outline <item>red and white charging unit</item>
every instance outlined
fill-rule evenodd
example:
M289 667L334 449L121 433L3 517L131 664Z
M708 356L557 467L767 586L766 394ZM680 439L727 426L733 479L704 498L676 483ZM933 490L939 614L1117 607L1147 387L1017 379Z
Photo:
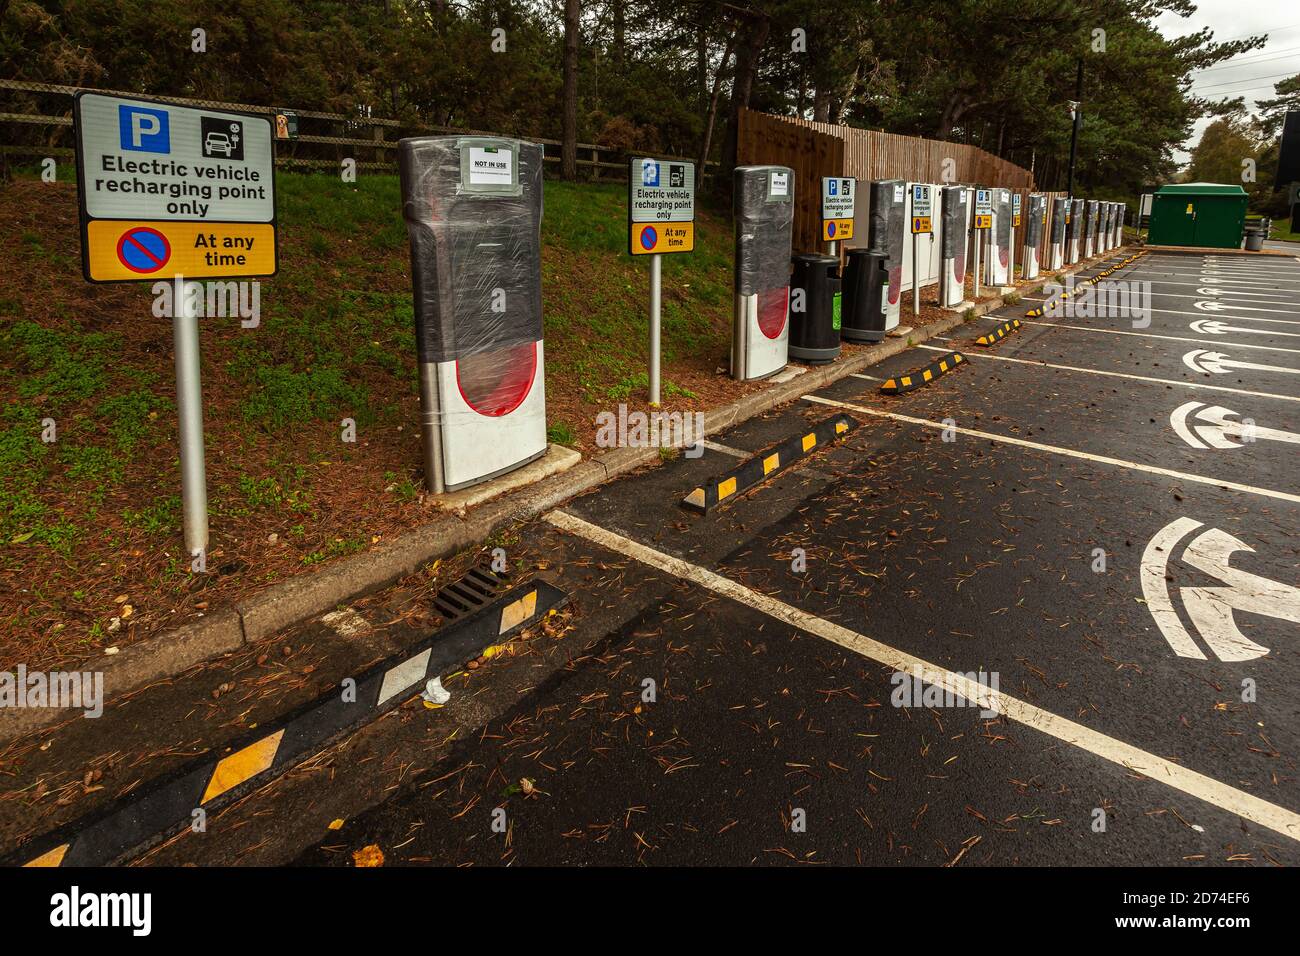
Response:
M732 377L741 381L764 378L781 370L788 364L790 276L795 183L792 169L782 166L747 166L734 169L735 267L735 307L731 356Z
M941 209L942 231L940 242L942 261L940 280L940 305L947 307L958 307L965 299L965 282L967 271L967 254L973 204L971 190L965 186L949 186L943 188L941 194Z
M441 136L403 139L399 149L403 210L410 239L422 418L421 428L426 486L435 494L464 488L515 469L545 453L547 448L542 323L540 233L543 199L541 145L494 137Z

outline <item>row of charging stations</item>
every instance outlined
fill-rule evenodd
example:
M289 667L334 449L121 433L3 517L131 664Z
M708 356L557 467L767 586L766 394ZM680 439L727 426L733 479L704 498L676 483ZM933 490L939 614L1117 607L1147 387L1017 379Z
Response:
M399 150L403 208L411 249L426 482L435 493L459 489L514 470L547 450L540 247L543 153L540 145L492 137L443 136L403 139ZM1012 243L1020 201L1008 190L887 180L871 182L868 246L848 249L843 276L837 275L838 257L807 255L793 257L797 276L791 277L795 176L788 166L748 166L734 170L735 308L731 366L737 380L761 379L784 369L791 354L810 362L829 361L839 352L839 339L878 342L899 325L903 293L938 284L941 305L959 307L973 254L988 285L1005 285L1014 271ZM1124 217L1123 204L1055 198L1047 238L1048 269L1056 269L1118 246ZM1030 193L1021 266L1026 279L1038 275L1047 197ZM836 315L834 322L791 345L791 315ZM855 189L852 179L840 179L843 190Z

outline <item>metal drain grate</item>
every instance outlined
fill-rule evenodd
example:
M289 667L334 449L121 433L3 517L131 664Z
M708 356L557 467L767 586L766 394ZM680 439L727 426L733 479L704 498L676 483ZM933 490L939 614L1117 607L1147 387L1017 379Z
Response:
M510 583L509 574L495 572L490 565L481 565L472 569L459 579L441 589L433 599L433 607L442 616L444 625L457 621L479 610L495 599Z

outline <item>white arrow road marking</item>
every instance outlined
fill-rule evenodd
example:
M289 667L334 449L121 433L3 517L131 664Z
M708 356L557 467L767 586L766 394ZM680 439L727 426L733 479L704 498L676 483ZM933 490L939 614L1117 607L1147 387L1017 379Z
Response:
M1220 660L1229 662L1254 659L1268 654L1270 650L1246 638L1235 625L1233 610L1277 618L1293 623L1300 623L1300 590L1243 570L1232 568L1229 563L1231 554L1239 550L1254 554L1254 549L1224 531L1214 528L1202 533L1188 545L1183 557L1193 567L1224 582L1224 586L1180 588L1180 592L1190 617L1205 641Z
M1205 660L1206 656L1185 629L1171 600L1166 582L1167 564L1173 548L1187 533L1201 526L1200 522L1184 516L1162 529L1146 544L1140 566L1140 582L1146 604L1160 631L1176 654L1180 657Z
M1300 337L1300 333L1275 331L1270 329L1260 329L1231 326L1222 321L1206 319L1193 320L1189 325L1193 330L1204 334L1217 335L1223 335L1232 332L1267 335L1272 336Z
M919 667L924 681L1003 714L1008 719L1108 761L1127 774L1137 773L1220 809L1295 840L1300 840L1300 815L1197 772L1007 694L984 687L969 678L800 609L716 573L647 546L561 511L548 512L545 520L561 530L759 612L775 620L821 638L863 658L905 674L915 673Z
M1208 448L1229 449L1242 447L1244 443L1259 440L1270 440L1296 444L1300 444L1300 434L1228 420L1230 416L1239 417L1237 412L1220 406L1210 406L1193 400L1180 406L1170 414L1171 426L1180 437L1193 448L1204 449ZM1243 441L1232 441L1229 436L1239 437ZM1194 415L1196 421L1189 423L1189 417Z
M1290 368L1230 360L1223 353L1204 350L1193 350L1183 356L1184 363L1194 371L1218 374L1227 374L1232 368L1251 370L1269 371L1290 374L1300 374L1300 369Z
M1279 293L1248 291L1236 291L1213 288L1199 288L1195 291L1200 295L1231 298L1267 298ZM1272 300L1279 304L1292 304L1292 300ZM1156 295L1173 295L1168 293L1152 293ZM1195 296L1181 296L1177 297L1195 298Z
M1300 623L1300 589L1231 567L1230 558L1235 551L1255 551L1235 537L1216 528L1208 528L1187 545L1182 559L1203 573L1224 582L1223 586L1182 587L1179 591L1193 625L1216 657L1225 662L1248 661L1268 654L1270 650L1250 640L1236 627L1233 610ZM1144 597L1163 636L1178 656L1202 660L1206 658L1182 624L1172 602L1167 584L1168 564L1179 541L1203 524L1184 516L1166 526L1151 539L1143 554L1140 577Z
M1201 310L1214 312L1233 311L1262 312L1276 314L1296 314L1300 309L1272 309L1237 305L1211 300L1201 300L1194 303L1194 307Z

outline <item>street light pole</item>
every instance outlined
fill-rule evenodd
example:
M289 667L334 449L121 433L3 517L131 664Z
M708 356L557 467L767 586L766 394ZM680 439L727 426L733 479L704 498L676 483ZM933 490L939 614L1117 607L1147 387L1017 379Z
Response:
M1078 137L1082 119L1081 107L1083 84L1083 60L1080 56L1077 65L1076 90L1076 99L1072 105L1073 111L1073 121L1066 195L1073 196Z

